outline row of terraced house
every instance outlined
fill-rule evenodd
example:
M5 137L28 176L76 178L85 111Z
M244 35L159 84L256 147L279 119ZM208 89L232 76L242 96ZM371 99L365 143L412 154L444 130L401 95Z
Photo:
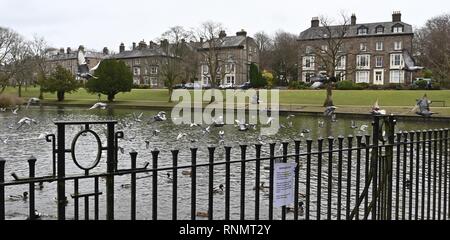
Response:
M368 83L378 85L394 83L407 84L411 83L416 66L412 57L413 47L412 41L414 36L412 26L402 21L400 12L393 12L392 21L371 23L357 23L356 16L352 15L348 28L339 51L339 57L335 72L339 80L350 80L357 83ZM145 85L155 88L161 88L165 86L160 72L162 65L169 56L167 49L169 45L168 40L163 40L159 43L141 41L137 44L133 43L131 48L126 50L123 42L119 47L119 52L111 55L106 47L102 52L86 51L86 61L91 69L102 59L114 59L123 60L133 73L133 80L135 85ZM256 41L243 30L229 37L224 30L219 34L220 44L217 49L222 59L227 62L226 66L227 71L221 80L223 84L242 84L249 81L249 70L251 63L259 65L259 51ZM324 28L317 17L311 20L311 27L300 33L298 40L298 50L299 54L298 75L299 81L310 82L312 76L317 76L325 71L321 65L317 54L324 54L328 48ZM201 39L197 42L182 42L194 53L191 57L198 57L199 61L192 74L186 82L200 81L204 84L210 84L211 78L208 67L202 54L209 49L209 43ZM76 51L60 49L48 58L53 68L59 64L76 74L77 68L77 60ZM333 33L333 28L337 29L341 26L332 26L327 29ZM313 50L322 49L322 53Z

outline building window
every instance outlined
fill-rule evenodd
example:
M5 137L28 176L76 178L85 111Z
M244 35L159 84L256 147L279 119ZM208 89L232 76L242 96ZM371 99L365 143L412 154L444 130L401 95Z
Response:
M383 67L383 57L381 56L376 56L376 67Z
M368 28L364 27L360 27L357 31L357 34L360 35L367 35L368 33Z
M346 79L346 75L345 71L336 71L335 74L336 80L339 81L344 81Z
M360 51L367 51L367 44L365 43L360 43Z
M140 65L140 59L135 59L135 63L133 64L137 65Z
M225 70L226 68L226 73L235 73L235 64L231 63L229 64L227 64Z
M390 72L390 83L403 83L404 81L404 71L398 70L393 70L391 71Z
M324 53L327 51L328 51L328 46L326 45L322 45L321 48L321 52Z
M378 85L383 85L384 83L384 71L382 70L375 70L374 73L374 79L373 84Z
M310 54L313 53L313 47L309 46L306 47L306 52L305 50L306 54Z
M202 79L203 81L203 85L208 85L209 81L210 81L210 77L206 76L205 75Z
M310 72L304 72L302 73L303 77L302 75L303 82L310 82L310 78L314 76L314 73Z
M402 50L402 41L396 41L398 42L394 42L394 50Z
M140 68L138 67L134 67L133 70L134 75L136 76L140 75Z
M305 56L307 57L303 57L303 69L306 70L314 70L314 57L312 56Z
M357 68L360 69L369 69L370 67L370 55L358 55L357 58Z
M336 69L338 70L342 70L346 68L346 58L345 56L341 56L339 57L338 57L336 65Z
M203 74L208 74L209 73L209 69L208 65L204 65L203 64L202 69Z
M226 84L230 84L234 85L235 83L235 76L226 76Z
M394 26L393 25L392 32L395 33L401 33L405 30L404 29L403 25L399 24L398 24Z
M391 66L389 67L394 68L402 68L403 66L403 58L402 54L392 54L391 57Z
M158 67L154 66L153 65L150 69L150 73L153 74L157 74L158 72Z
M376 42L376 51L383 51L383 42Z
M356 83L369 83L369 71L357 71L356 74Z
M384 27L382 26L377 26L376 29L376 34L380 34L384 33Z
M158 86L158 79L155 77L150 77L150 85L153 86Z

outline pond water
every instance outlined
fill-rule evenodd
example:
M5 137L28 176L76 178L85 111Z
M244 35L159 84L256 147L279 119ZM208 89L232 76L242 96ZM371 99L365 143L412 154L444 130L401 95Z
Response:
M160 150L159 167L172 166L171 150L179 149L179 165L189 165L191 160L190 147L198 148L198 163L207 162L208 146L217 146L215 161L224 161L224 145L233 146L232 159L240 159L239 144L249 144L248 159L255 155L253 145L261 140L265 143L262 150L263 157L268 155L268 142L290 141L289 153L293 151L293 140L309 138L314 139L331 136L335 137L371 133L370 124L372 119L368 117L345 117L337 116L337 121L333 122L327 118L298 113L293 118L287 119L287 115L280 115L280 123L288 127L281 128L276 135L259 138L259 126L246 132L240 132L234 125L226 125L221 128L211 127L210 133L203 133L202 127L191 127L187 125L176 125L169 121L149 123L159 110L112 109L106 110L93 110L89 111L85 108L40 106L19 110L16 115L9 112L0 112L0 157L6 160L5 177L7 181L13 180L10 175L13 171L20 177L28 177L28 164L26 160L33 156L37 158L36 169L36 176L46 176L52 173L52 144L38 137L43 133L56 133L56 120L77 121L117 120L127 124L117 128L124 132L126 138L119 140L119 146L124 149L124 153L118 153L119 169L130 168L130 158L128 153L133 150L138 152L137 166L141 167L147 162L151 162L151 150L156 149ZM141 174L137 184L137 219L147 219L151 218L151 178L146 174ZM36 209L49 219L54 219L56 215L56 183L45 183L44 188L36 191ZM129 219L130 199L130 189L121 186L130 182L130 176L118 176L115 183L115 218L120 219ZM172 185L168 180L165 172L159 172L158 185L158 218L169 219L171 215L171 197ZM180 219L190 219L190 198L191 180L189 176L183 176L180 172L178 184L178 215ZM450 123L443 121L415 120L401 120L396 125L396 131L448 128ZM96 156L96 147L91 136L82 136L76 147L77 157L82 165L89 165ZM240 164L234 164L231 173L231 219L239 219ZM198 169L197 206L198 211L207 211L208 168ZM250 219L253 215L254 201L254 163L248 163L247 167L246 184L247 214ZM6 200L6 213L8 219L26 219L29 202ZM217 219L223 218L224 195L217 194L214 198L214 214ZM66 211L69 219L73 216L73 199L69 197L73 192L73 182L67 182L66 191L69 201ZM79 126L68 126L66 133L66 148L70 148L71 141L80 130ZM224 165L215 167L214 186L224 183ZM105 219L105 188L105 182L102 178L100 183L103 194L100 198L100 218ZM80 181L80 193L89 193L93 191L93 179ZM17 187L6 187L6 195L16 195L28 190L28 185ZM67 160L66 167L66 175L84 173L71 161ZM17 129L17 123L23 116L35 119L37 123ZM102 154L102 159L94 172L102 173L106 171L105 154ZM97 126L91 129L99 133L102 142L106 145L106 138L102 128ZM268 198L267 193L261 192L261 208L267 207ZM263 170L261 181L268 181L268 170ZM224 143L220 143L219 131L225 131ZM143 112L140 123L134 120L133 114L138 115ZM369 126L366 132L359 131L359 127L364 124ZM302 138L301 133L304 128L312 131ZM177 140L179 133L186 133L187 137ZM354 129L350 127L352 119L358 127ZM80 203L80 214L84 212L83 203ZM261 212L261 219L266 216L267 211ZM304 189L304 178L299 188ZM154 137L154 130L161 131ZM324 121L323 126L319 126L319 121ZM263 167L268 166L268 162L263 162ZM276 152L280 154L278 143ZM304 140L301 146L304 150ZM90 207L92 211L93 199ZM66 159L71 159L69 154Z

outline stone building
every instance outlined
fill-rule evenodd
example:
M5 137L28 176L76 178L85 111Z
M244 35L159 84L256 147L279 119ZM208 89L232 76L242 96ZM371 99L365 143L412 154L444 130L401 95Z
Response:
M136 85L142 85L149 86L153 88L160 88L164 87L164 81L161 79L160 68L163 63L164 59L168 57L165 50L169 45L168 40L162 40L159 45L150 40L149 44L142 40L137 46L133 41L132 49L129 50L125 50L125 46L122 42L119 48L119 53L109 56L109 58L124 61L125 63L130 69L133 74L133 83Z
M242 30L237 32L235 36L227 36L224 30L219 35L219 39L216 40L218 43L215 48L218 51L219 57L223 63L224 69L221 74L218 75L218 78L224 77L220 79L222 84L237 84L239 85L249 81L249 72L251 63L259 64L259 55L257 45L254 39L247 36L247 31ZM208 65L204 62L206 61L206 56L210 50L210 46L208 41L203 41L201 38L200 43L200 47L196 50L199 54L200 63L199 66L199 77L204 85L211 84L211 77Z
M411 55L413 51L413 45L412 43L414 35L411 25L402 21L400 12L394 12L392 15L392 21L386 22L364 23L357 23L355 14L351 16L351 21L346 27L346 33L343 39L336 65L335 74L338 80L348 80L358 83L367 83L376 85L395 84L410 84L413 77L413 73L417 68ZM324 28L320 23L318 18L313 18L311 22L311 27L300 33L299 40L299 80L306 82L310 82L310 78L324 72L324 66L318 60L317 54L327 54L329 44L327 44ZM340 29L343 29L343 25L328 27L327 31L332 33L334 39L338 38ZM313 50L318 48L320 51Z
M64 68L70 71L73 75L77 77L78 80L82 80L77 76L78 68L78 60L77 58L78 54L78 50L73 51L69 46L67 49L62 48L58 50L54 49L48 52L47 57L47 61L49 68L50 74L55 69L57 65L61 65ZM90 69L94 67L103 59L108 56L109 50L105 47L102 52L89 51L85 51L85 58L89 68Z

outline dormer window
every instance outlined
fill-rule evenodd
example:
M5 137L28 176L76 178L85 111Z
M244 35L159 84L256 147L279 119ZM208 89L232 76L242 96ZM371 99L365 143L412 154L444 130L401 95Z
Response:
M375 30L376 34L383 34L384 32L384 27L380 25L378 26L377 26Z
M363 26L359 28L358 27L357 34L360 35L367 35L368 33L368 28L364 26Z
M392 27L392 32L395 33L400 33L404 32L404 26L400 24L397 24Z

